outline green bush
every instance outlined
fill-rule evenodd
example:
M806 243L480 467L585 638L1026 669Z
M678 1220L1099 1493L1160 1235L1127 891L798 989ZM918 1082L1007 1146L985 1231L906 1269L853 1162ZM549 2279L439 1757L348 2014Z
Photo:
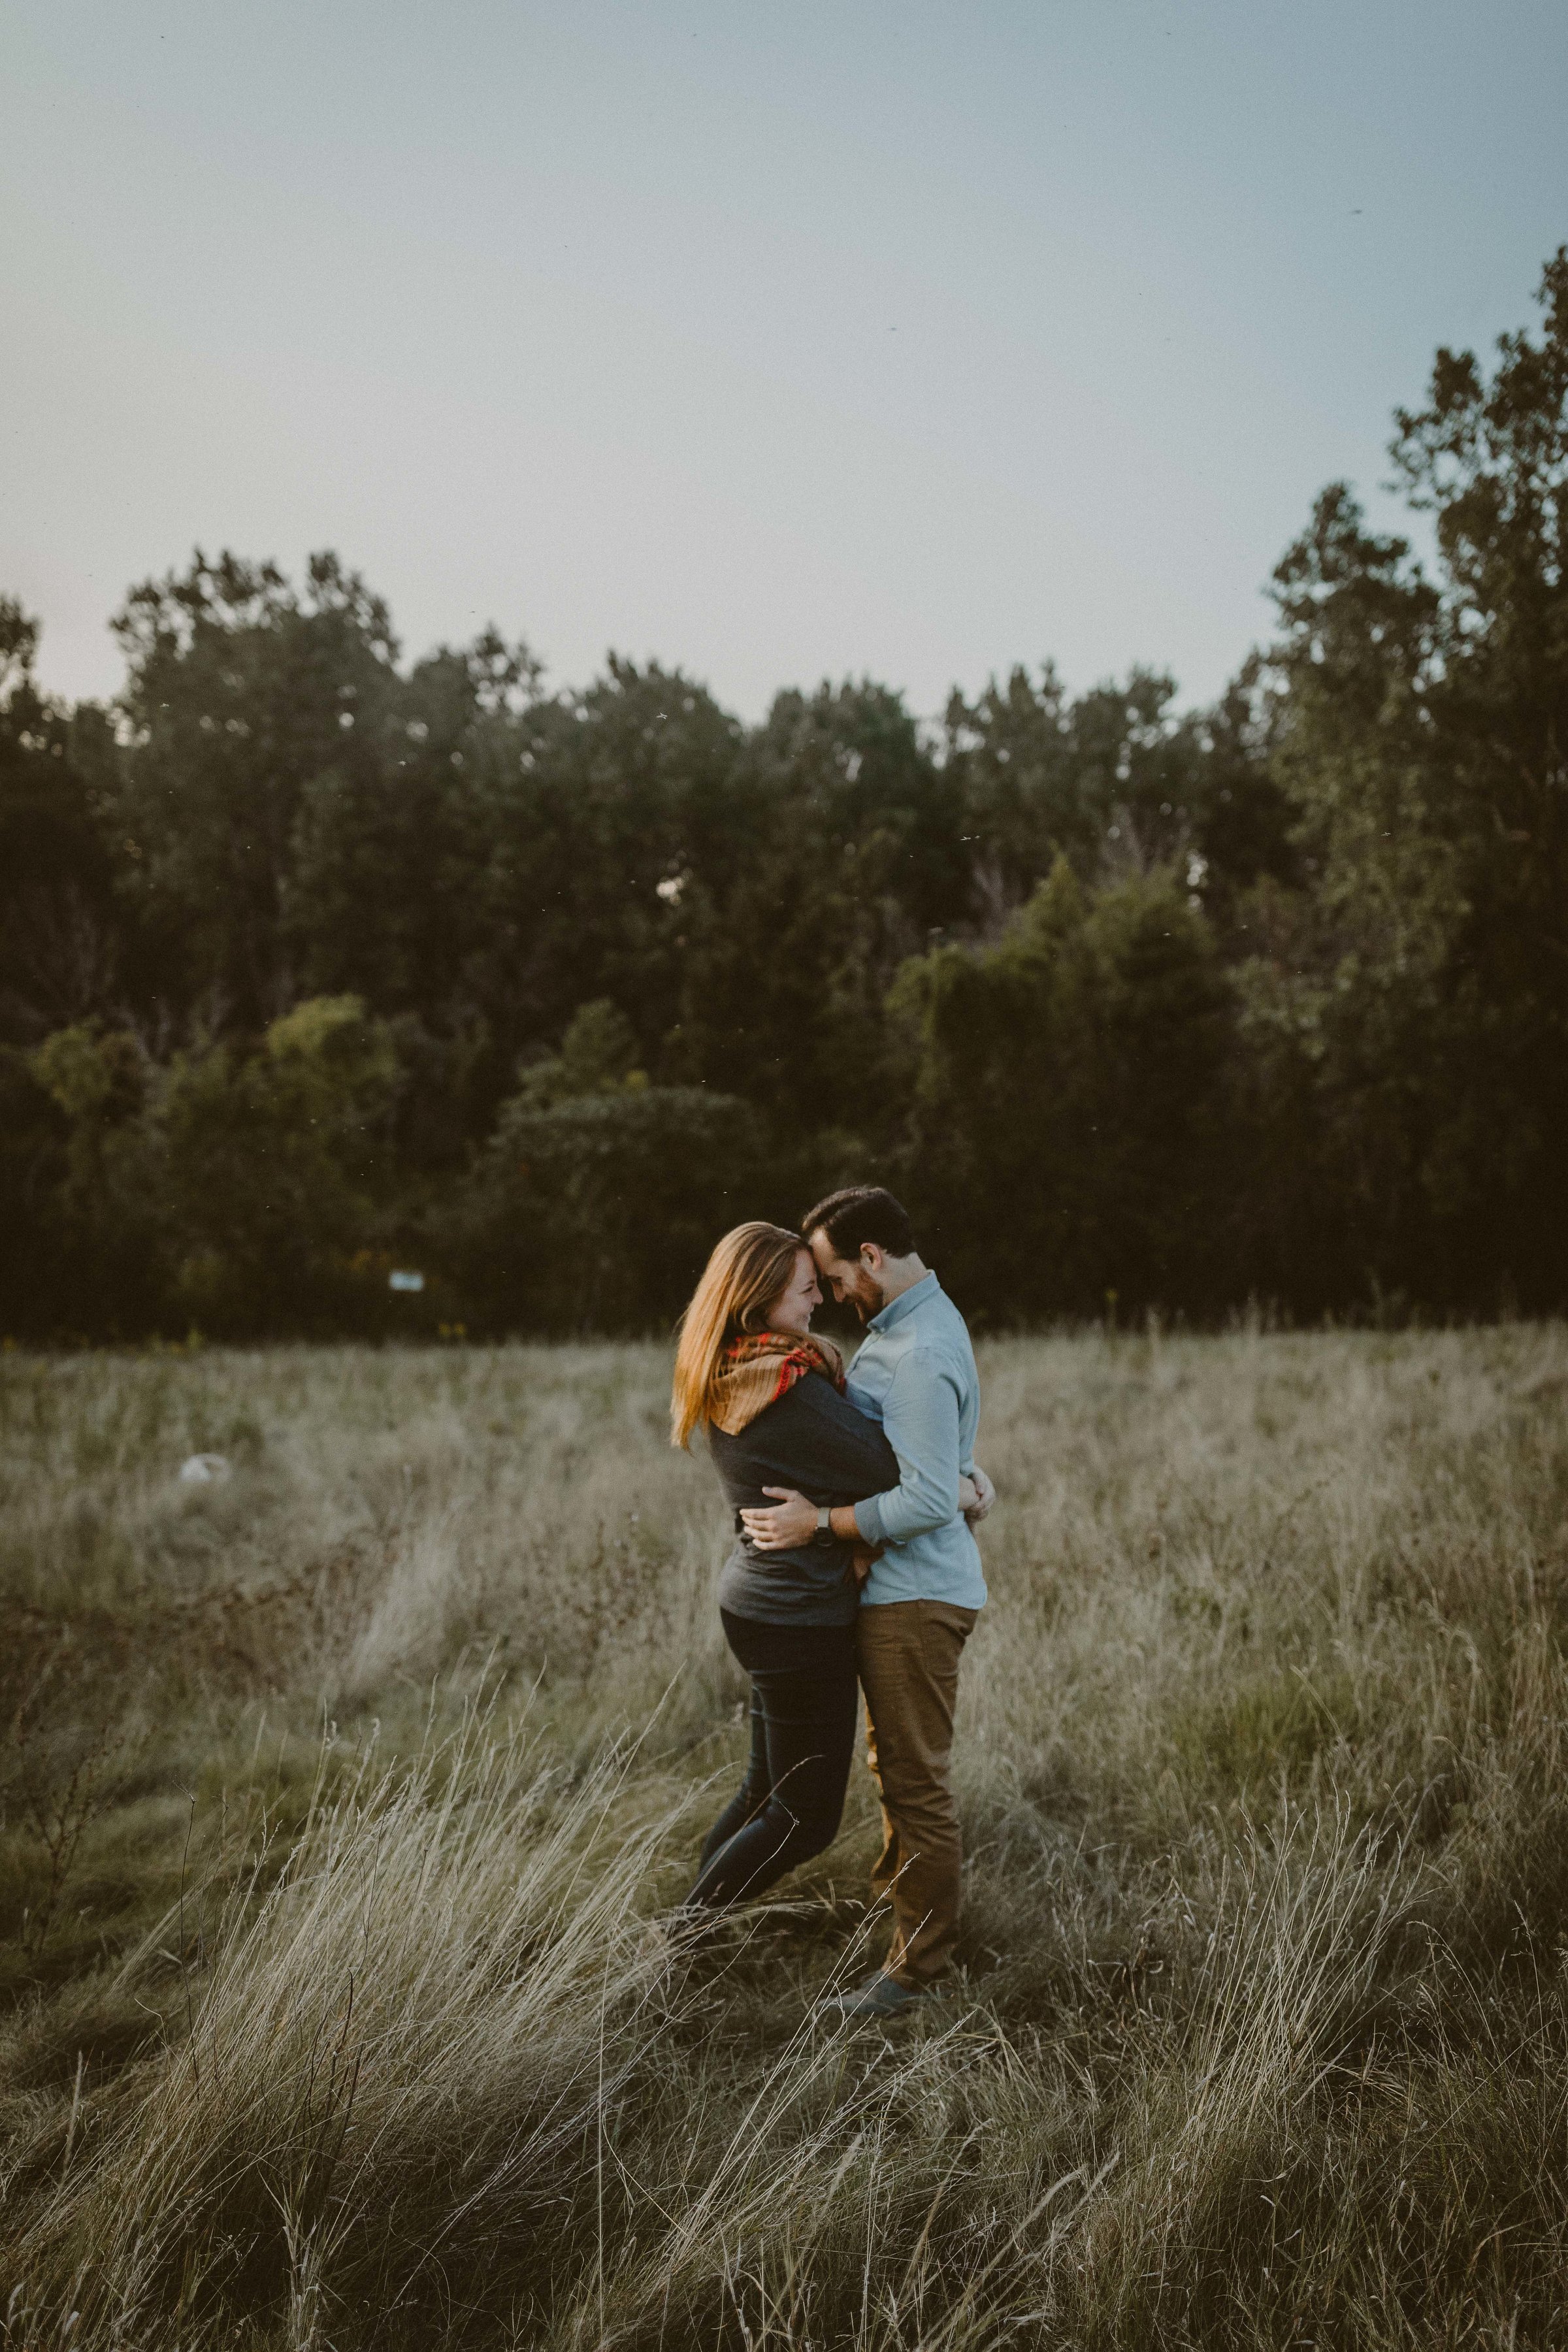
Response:
M175 1058L155 1112L172 1214L182 1247L174 1282L176 1307L205 1330L230 1332L272 1329L326 1330L352 1322L363 1286L351 1275L350 1261L376 1233L378 1199L386 1177L385 1128L398 1073L386 1024L368 1018L358 997L310 999L268 1028L259 1050L247 1054L220 1046Z
M386 1130L398 1070L388 1031L353 997L310 999L270 1025L258 1046L200 1045L157 1066L130 1034L82 1024L53 1033L29 1057L8 1066L5 1087L19 1114L0 1173L8 1189L30 1196L31 1221L49 1233L49 1281L42 1297L28 1290L23 1264L6 1267L6 1291L23 1328L58 1337L89 1329L182 1331L193 1324L214 1335L377 1328L363 1268L380 1234L388 1189Z
M8 1173L21 1185L36 1244L32 1261L18 1255L8 1286L22 1327L49 1337L76 1337L106 1329L114 1337L140 1332L164 1320L170 1286L169 1204L153 1108L161 1076L133 1035L89 1022L53 1032L29 1056L14 1064L9 1093L19 1116L7 1139ZM38 1284L34 1271L40 1255L48 1277Z
M1213 1218L1229 1001L1209 925L1171 875L1136 876L1089 898L1063 858L992 950L942 949L904 967L893 1003L912 1042L914 1110L900 1173L922 1231L962 1297L1003 1301L1015 1318L1155 1304L1215 1303L1226 1278Z
M538 1110L526 1092L505 1105L495 1135L437 1235L479 1328L629 1331L667 1326L679 1314L719 1233L759 1211L764 1159L758 1117L744 1101L700 1088L624 1085L616 1091L581 1095Z

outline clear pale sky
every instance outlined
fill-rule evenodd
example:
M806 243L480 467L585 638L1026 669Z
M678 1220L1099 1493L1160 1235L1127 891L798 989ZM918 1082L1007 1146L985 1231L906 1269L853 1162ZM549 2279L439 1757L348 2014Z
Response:
M1076 688L1144 659L1173 669L1186 699L1210 697L1267 628L1266 577L1325 480L1350 477L1381 514L1391 407L1418 399L1437 342L1481 344L1530 319L1542 261L1568 234L1568 10L1560 0L0 0L0 583L43 619L45 681L69 695L111 693L121 667L105 624L130 583L224 546L298 567L310 549L333 546L388 597L407 653L496 624L530 640L558 682L585 679L610 648L683 665L748 717L780 686L868 672L934 711L951 685L1050 655Z

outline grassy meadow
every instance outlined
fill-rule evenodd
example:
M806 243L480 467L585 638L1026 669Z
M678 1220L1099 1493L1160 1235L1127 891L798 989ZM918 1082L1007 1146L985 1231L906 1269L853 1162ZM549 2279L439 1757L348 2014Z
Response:
M994 2352L1011 2347L1549 2346L1568 2336L1568 1329L1520 1325L1468 1332L1008 1339L984 1347L983 1456L1002 1493L983 1540L993 1598L965 1661L958 1771L970 1854L963 1968L948 1998L891 2031L834 2032L827 1998L881 1950L864 1897L874 1821L859 1772L837 1846L688 1957L658 1931L742 1755L742 1681L724 1652L710 1592L726 1531L710 1473L665 1444L666 1352L616 1345L0 1357L0 2343L31 2352L357 2352L401 2347ZM181 1485L184 1456L227 1455L227 1482Z

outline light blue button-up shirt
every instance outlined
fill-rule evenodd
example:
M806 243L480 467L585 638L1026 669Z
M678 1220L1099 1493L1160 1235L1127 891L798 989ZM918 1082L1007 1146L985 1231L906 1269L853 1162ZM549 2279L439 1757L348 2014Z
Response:
M888 1546L862 1587L862 1605L879 1605L921 1598L979 1609L987 1597L977 1544L958 1507L958 1481L972 1471L979 1413L979 1380L966 1325L933 1273L925 1276L873 1318L848 1374L847 1395L858 1411L881 1423L900 1465L899 1487L857 1503L856 1523L866 1540Z

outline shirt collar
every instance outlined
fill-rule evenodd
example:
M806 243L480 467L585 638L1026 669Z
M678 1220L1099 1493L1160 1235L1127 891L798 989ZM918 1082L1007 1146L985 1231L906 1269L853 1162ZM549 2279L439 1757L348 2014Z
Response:
M886 1332L941 1289L935 1272L929 1272L871 1318L868 1329L879 1332Z

